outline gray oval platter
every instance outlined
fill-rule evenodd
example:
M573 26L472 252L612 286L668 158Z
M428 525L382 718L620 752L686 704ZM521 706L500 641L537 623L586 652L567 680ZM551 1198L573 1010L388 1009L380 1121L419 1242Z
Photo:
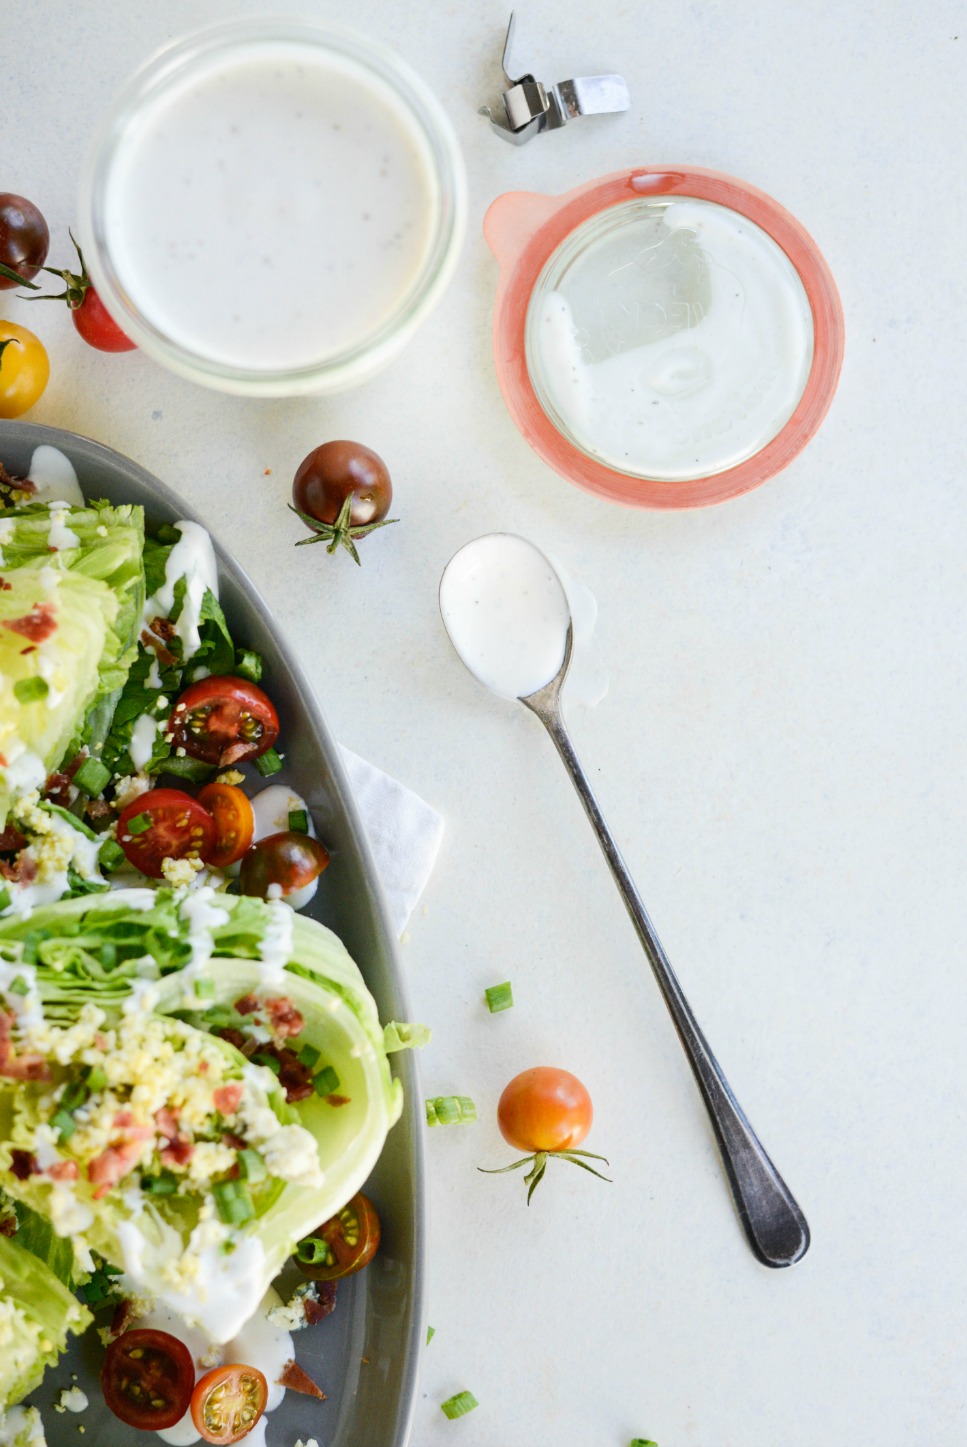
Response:
M425 1333L423 1271L425 1235L422 1097L411 1051L393 1057L406 1096L402 1119L394 1126L366 1189L378 1208L382 1225L382 1247L363 1273L339 1283L336 1310L327 1320L294 1335L298 1360L329 1396L325 1403L288 1391L282 1405L267 1418L267 1447L291 1447L297 1439L314 1437L321 1447L405 1447L411 1428ZM222 606L236 642L259 651L265 662L264 684L280 715L286 759L281 781L290 783L308 802L318 832L332 859L308 912L340 935L359 965L385 1020L409 1018L395 941L365 835L341 768L338 752L300 665L271 623L266 606L244 573L214 541L219 567ZM49 444L70 458L86 497L143 506L148 530L167 522L200 519L170 490L140 466L103 445L73 433L29 423L0 421L0 460L12 475L26 475L34 448ZM124 1426L104 1406L98 1379L102 1350L95 1331L89 1330L29 1400L41 1409L50 1447L72 1447L85 1440L97 1447L134 1447L159 1438ZM71 1384L74 1372L91 1405L81 1416L52 1410L61 1388Z

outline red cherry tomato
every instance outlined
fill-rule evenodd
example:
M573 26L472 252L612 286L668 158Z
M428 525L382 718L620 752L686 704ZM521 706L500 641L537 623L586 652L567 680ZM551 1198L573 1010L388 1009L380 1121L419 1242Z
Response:
M380 1242L380 1222L372 1202L363 1193L357 1193L336 1215L325 1222L300 1242L294 1256L295 1263L303 1274L313 1280L333 1281L352 1274L364 1268L374 1256Z
M177 701L167 731L173 734L172 748L183 747L189 756L223 768L261 756L274 744L279 734L279 717L269 698L258 686L246 680L230 676L210 676L190 685Z
M266 1378L257 1368L241 1364L228 1364L213 1369L200 1378L191 1394L190 1407L193 1423L205 1442L212 1444L235 1444L250 1433L264 1412L268 1393Z
M178 1339L163 1331L151 1329L133 1329L125 1332L108 1346L101 1373L102 1388L107 1407L123 1422L139 1430L158 1431L171 1427L184 1416L192 1399L195 1375L194 1364L188 1348Z
M131 864L149 877L162 879L162 863L165 858L181 859L191 856L206 859L214 846L216 835L215 819L203 805L183 791L169 788L151 789L132 800L121 812L117 826L117 840Z
M270 899L280 890L283 897L301 889L318 877L329 863L329 852L313 837L294 831L282 831L258 841L243 858L238 879L241 894Z
M36 206L24 197L11 193L0 193L0 263L14 271L24 280L32 280L45 262L49 245L49 230L43 215ZM18 280L0 275L0 289L9 289L19 285Z
M71 313L75 329L87 343L98 350L115 353L135 349L136 345L121 329L108 312L93 286L88 283L84 290L82 301Z
M567 1150L578 1146L588 1134L592 1123L593 1109L589 1093L577 1077L563 1069L548 1067L536 1067L520 1073L505 1087L498 1104L498 1125L505 1140L514 1147L529 1153Z
M237 787L213 781L200 790L197 799L212 815L215 823L216 835L214 845L204 857L204 862L218 868L223 868L240 860L251 845L254 833L254 814L249 798Z

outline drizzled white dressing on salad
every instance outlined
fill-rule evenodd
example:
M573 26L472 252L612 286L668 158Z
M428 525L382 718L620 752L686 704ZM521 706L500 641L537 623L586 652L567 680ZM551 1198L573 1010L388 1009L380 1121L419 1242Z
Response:
M253 841L257 842L279 832L289 830L289 814L305 811L310 837L317 837L311 814L304 799L289 786L277 784L267 786L251 799L255 825ZM301 888L285 896L286 903L294 910L300 910L312 900L318 888L318 877ZM267 957L263 954L263 960L268 968L274 957L277 961L280 950L291 946L291 926L288 943L281 939L276 950ZM278 965L279 970L286 961L282 960Z
M206 588L218 599L218 577L214 551L209 534L200 524L182 520L173 524L180 532L180 539L171 549L166 561L164 582L158 590L145 601L143 616L144 626L148 627L157 616L167 617L174 605L176 584L184 577L186 585L184 600L178 619L174 623L175 632L182 642L182 661L190 659L200 646L199 624L202 604Z
M30 501L43 501L71 507L83 507L85 502L74 467L68 458L60 449L47 445L41 445L34 450L26 476L37 488Z

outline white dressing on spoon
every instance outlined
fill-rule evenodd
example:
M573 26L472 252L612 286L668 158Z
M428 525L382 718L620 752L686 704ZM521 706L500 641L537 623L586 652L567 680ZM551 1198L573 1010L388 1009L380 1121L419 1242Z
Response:
M567 597L558 575L544 554L524 539L512 534L496 533L483 536L465 545L449 562L440 585L440 609L453 646L471 673L495 693L509 700L529 696L556 676L564 659L570 615Z

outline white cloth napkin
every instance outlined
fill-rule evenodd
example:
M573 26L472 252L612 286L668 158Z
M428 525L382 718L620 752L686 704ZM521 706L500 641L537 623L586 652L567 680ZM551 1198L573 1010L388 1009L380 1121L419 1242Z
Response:
M440 814L414 792L344 746L339 745L342 762L373 852L374 860L388 901L391 918L398 935L402 933L432 871L443 835L444 821Z

